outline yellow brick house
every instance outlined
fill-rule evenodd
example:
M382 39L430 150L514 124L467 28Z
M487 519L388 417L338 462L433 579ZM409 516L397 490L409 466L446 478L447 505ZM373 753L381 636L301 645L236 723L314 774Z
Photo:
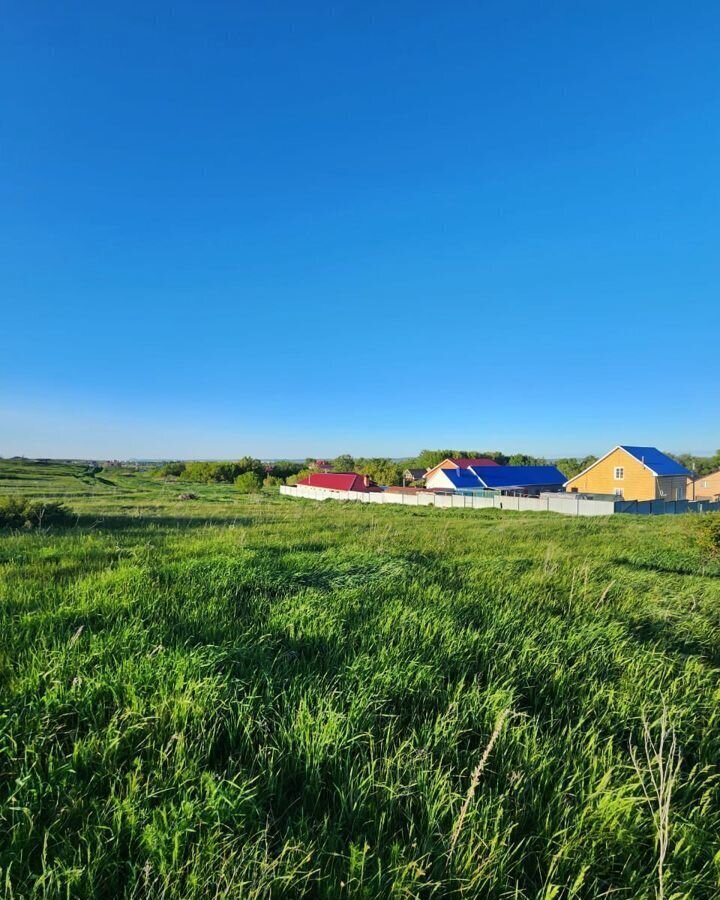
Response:
M690 474L682 465L654 447L645 447L618 445L578 475L568 481L565 485L566 492L614 495L629 500L683 500L687 498L686 488Z

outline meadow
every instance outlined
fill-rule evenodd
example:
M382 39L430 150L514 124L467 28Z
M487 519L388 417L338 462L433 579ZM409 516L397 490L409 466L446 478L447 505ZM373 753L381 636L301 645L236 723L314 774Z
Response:
M198 500L178 500L185 487L124 468L89 473L80 466L0 461L0 495L63 500L75 513L69 527L0 530L0 892L8 897L319 898L720 898L720 565L697 549L691 517L577 519L547 514L371 506L291 500L270 492L241 497L231 485L193 486Z

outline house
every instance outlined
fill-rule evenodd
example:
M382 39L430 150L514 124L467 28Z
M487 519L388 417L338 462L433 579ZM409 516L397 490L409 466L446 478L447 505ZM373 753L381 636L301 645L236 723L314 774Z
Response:
M686 498L687 481L690 474L682 465L654 447L618 445L578 475L566 482L565 491L578 493L611 494L629 500L652 500L656 499L681 500Z
M403 473L403 480L404 484L422 481L425 479L426 472L426 468L408 468Z
M433 475L440 469L467 469L473 466L495 466L499 465L493 460L488 458L446 458L435 466L427 470L424 476L426 480Z
M720 497L720 471L707 475L688 479L687 486L687 495L688 499L703 500L714 500Z
M482 490L483 486L471 468L445 468L438 467L426 476L426 489L431 490L459 491L464 490Z
M332 472L332 462L328 460L322 459L316 459L309 467L312 471L323 472Z
M558 492L562 490L567 477L554 466L500 466L496 464L483 466L478 465L465 468L438 468L432 476L428 474L426 485L428 489L439 490L467 491L476 490L490 490L516 494L537 495L542 492Z
M354 473L326 473L319 472L311 474L297 482L296 484L341 491L374 492L379 492L383 490L367 476Z

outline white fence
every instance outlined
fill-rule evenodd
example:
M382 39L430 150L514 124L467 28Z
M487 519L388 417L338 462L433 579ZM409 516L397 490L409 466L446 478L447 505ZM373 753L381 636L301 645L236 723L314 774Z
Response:
M519 511L548 511L577 516L593 516L610 515L615 512L615 501L591 500L569 494L548 494L537 498L505 496L484 497L459 494L436 494L432 492L405 493L395 492L363 492L334 490L303 485L280 487L280 493L286 496L316 500L330 500L352 501L364 503L393 504L412 506L433 506L441 508L456 508L477 509L494 508Z

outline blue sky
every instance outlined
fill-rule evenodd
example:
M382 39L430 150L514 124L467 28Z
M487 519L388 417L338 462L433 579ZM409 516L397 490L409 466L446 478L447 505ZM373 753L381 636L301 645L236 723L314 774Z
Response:
M202 457L411 454L425 446L457 446L558 455L604 451L619 442L703 453L720 447L720 367L717 362L720 268L720 7L714 3L196 3L14 3L5 7L0 53L0 455Z

